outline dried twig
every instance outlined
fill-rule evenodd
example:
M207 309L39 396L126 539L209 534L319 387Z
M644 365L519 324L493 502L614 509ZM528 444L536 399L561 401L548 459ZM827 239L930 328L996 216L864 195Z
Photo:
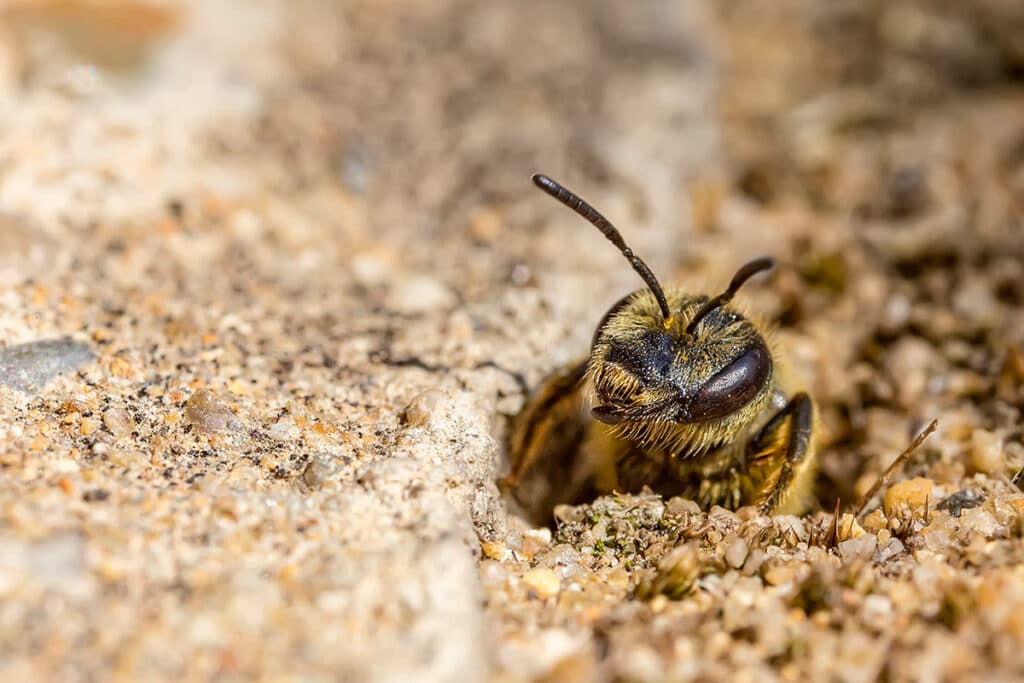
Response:
M838 497L836 503L833 517L826 536L825 543L826 547L835 547L838 541L839 526L839 522L841 510L841 501Z
M855 517L859 516L868 503L889 480L911 455L936 428L938 423L937 419L933 419L929 425L915 437L911 444L897 457L862 498L854 513Z

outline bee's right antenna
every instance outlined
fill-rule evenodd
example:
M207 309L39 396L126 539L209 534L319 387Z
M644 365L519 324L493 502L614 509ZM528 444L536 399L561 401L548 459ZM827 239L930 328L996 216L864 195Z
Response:
M668 321L671 317L671 312L662 288L651 270L625 243L620 233L607 219L581 198L554 180L542 174L536 174L531 177L535 185L580 215L602 232L606 238L614 244L629 261L634 269L644 281L655 296L663 315L664 320Z
M742 266L733 277L726 291L714 297L704 304L689 323L686 330L687 334L693 335L700 321L715 309L729 302L741 286L751 277L757 273L772 268L775 261L769 257L762 257L749 262Z

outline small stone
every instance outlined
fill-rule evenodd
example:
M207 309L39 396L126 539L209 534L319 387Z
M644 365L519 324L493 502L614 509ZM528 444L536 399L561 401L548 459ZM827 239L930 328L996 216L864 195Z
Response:
M523 577L524 582L538 598L545 600L557 594L560 589L560 581L558 576L552 569L546 568L537 568L527 572Z
M727 564L734 569L738 569L742 567L749 553L749 547L746 541L741 537L738 536L730 542L725 551L724 558Z
M537 566L552 568L562 580L586 572L581 565L581 556L578 550L567 544L561 544L555 546L546 553L538 558L536 562Z
M514 264L508 277L515 286L523 286L530 282L531 274L529 266L522 264Z
M780 586L792 582L796 575L796 571L793 565L777 558L772 558L761 567L761 575L768 584L772 586Z
M137 371L126 359L119 357L114 357L108 365L108 369L113 376L124 379L133 379L137 377Z
M422 313L450 307L456 303L456 298L452 291L441 282L431 277L424 275L415 275L398 280L389 293L387 300L388 307L395 312L407 314Z
M742 570L744 574L751 575L758 572L768 558L767 554L761 549L756 547L752 549L744 563Z
M876 536L869 534L865 535L840 542L838 546L839 553L845 562L850 562L859 558L863 558L870 557L874 552L877 545L877 540Z
M579 522L583 517L582 509L578 507L566 504L557 504L552 511L552 515L557 522L561 524L565 524L573 522Z
M789 543L794 544L808 541L808 533L804 522L798 517L791 515L780 515L775 518L775 523Z
M979 489L965 489L952 494L938 504L937 508L941 510L947 511L954 517L959 518L963 510L979 507L985 500L985 493Z
M477 210L472 214L469 220L469 235L473 240L484 243L493 243L500 235L503 228L501 214L493 208L485 207Z
M982 429L974 429L971 436L971 458L973 466L977 471L988 474L996 474L1005 470L1005 460L1003 455L1002 440L999 436L990 431Z
M442 389L435 388L424 391L413 398L402 414L406 425L410 427L424 427L442 415L442 408L448 405L451 399L450 395Z
M528 530L523 533L523 553L531 557L537 554L542 550L550 546L552 539L552 535L550 529L547 528L533 529Z
M312 456L302 473L303 482L312 489L319 489L326 483L332 479L336 478L341 469L340 464L336 458L330 454L323 453Z
M79 431L82 436L89 436L98 430L100 426L100 420L90 417L88 418L83 418L79 426Z
M50 380L59 375L75 371L93 359L94 355L89 346L69 338L52 340L44 340L13 346L0 350L0 383L17 390L27 393L35 393Z
M242 422L221 399L216 393L208 389L201 389L191 396L188 400L185 407L185 417L195 428L199 432L206 434L214 434L226 431L240 431L245 428Z
M859 538L867 533L852 514L847 513L842 515L838 525L837 535L839 541L845 541L854 538Z
M1007 532L1006 528L999 524L995 517L988 510L978 507L976 508L964 510L961 517L961 523L964 528L969 528L980 534L986 538L992 538L1002 536Z
M301 435L301 431L294 419L290 416L284 416L267 429L267 434L270 438L280 442L286 442L296 439Z
M864 517L863 528L872 533L876 533L888 527L888 520L881 508L877 508Z
M869 623L875 624L877 628L889 618L893 610L892 602L886 597L882 595L872 594L865 597L862 607L864 619Z
M704 569L699 546L692 542L674 548L660 560L655 571L641 581L636 590L636 597L647 601L658 595L663 595L671 599L678 600L686 596L692 589Z
M132 432L135 426L134 420L129 413L125 409L118 407L112 407L104 411L102 419L105 426L115 438L119 438L127 436Z
M930 500L935 483L929 478L915 478L892 485L886 492L884 497L883 506L887 516L891 517L898 508L905 505L912 510L924 509L926 503Z
M391 279L395 264L395 257L391 252L383 249L379 249L358 253L350 260L350 272L357 283L365 287L374 287L382 285Z
M879 563L885 562L895 557L904 552L905 547L899 539L893 538L879 550L876 558Z
M82 499L86 502L101 502L109 498L110 492L104 489L92 489L83 493Z
M662 658L653 646L641 643L635 643L621 657L619 664L622 680L635 681L653 681L664 680L664 664ZM562 679L552 679L547 680L564 680Z
M63 401L57 408L57 414L66 417L72 415L84 413L88 408L83 402L74 398Z
M695 501L680 497L673 497L666 504L666 512L673 516L680 517L686 515L701 515L702 511L699 505Z
M484 556L493 560L501 561L507 557L510 553L505 543L501 542L491 542L485 541L481 543L481 550Z
M954 544L955 540L951 526L942 526L942 527L931 529L926 528L923 533L924 543L925 548L938 555L943 555L948 553L950 546Z

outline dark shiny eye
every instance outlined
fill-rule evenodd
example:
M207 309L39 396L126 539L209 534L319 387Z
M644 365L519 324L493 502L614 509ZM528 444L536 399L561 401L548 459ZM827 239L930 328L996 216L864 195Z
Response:
M766 349L759 344L750 348L735 360L708 380L689 403L687 412L690 419L699 421L717 419L735 412L754 399L763 388L771 373L771 360Z

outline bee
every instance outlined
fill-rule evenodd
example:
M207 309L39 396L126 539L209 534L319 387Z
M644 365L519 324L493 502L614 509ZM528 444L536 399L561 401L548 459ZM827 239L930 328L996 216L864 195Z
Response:
M618 230L587 202L548 176L534 175L533 184L593 224L624 256L647 285L616 302L598 323L588 356L548 377L513 420L507 446L512 471L501 482L535 522L550 521L553 508L560 503L578 504L610 492L636 492L646 486L664 496L685 496L707 508L716 504L732 509L753 504L764 514L803 512L815 472L814 405L807 392L799 392L785 398L767 332L731 304L738 290L751 277L774 266L772 258L758 258L740 267L723 293L714 296L696 295L677 289L664 290L648 266L627 246Z

